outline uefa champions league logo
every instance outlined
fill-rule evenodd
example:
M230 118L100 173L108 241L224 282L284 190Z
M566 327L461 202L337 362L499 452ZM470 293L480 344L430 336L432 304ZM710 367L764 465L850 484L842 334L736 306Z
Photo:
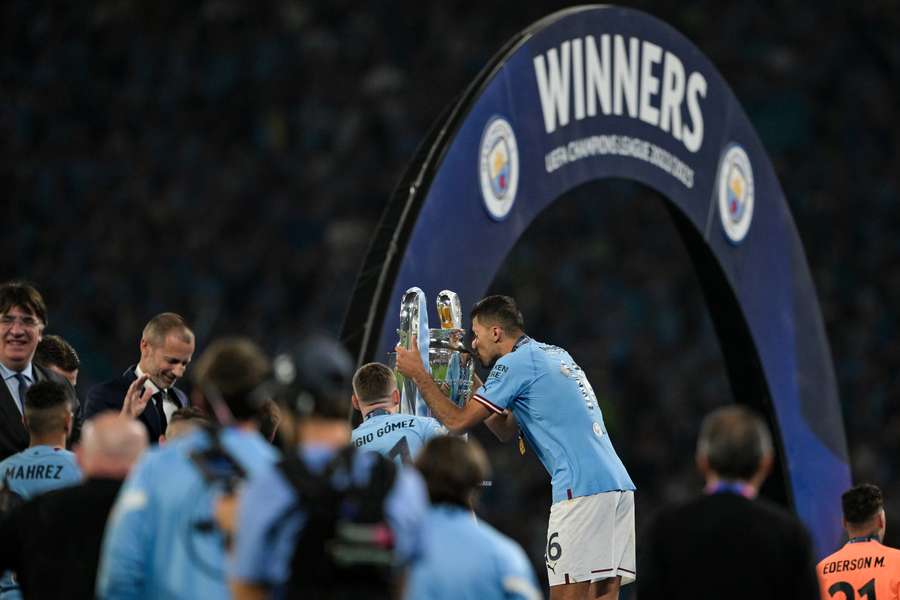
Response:
M479 154L479 166L481 190L486 210L494 220L501 221L507 216L515 200L519 174L518 151L515 136L509 123L501 117L494 117L488 123L482 136Z
M718 190L719 212L724 231L729 240L736 244L741 242L745 237L751 224L754 208L754 185L752 168L748 156L741 146L733 144L728 147L720 164L718 179Z

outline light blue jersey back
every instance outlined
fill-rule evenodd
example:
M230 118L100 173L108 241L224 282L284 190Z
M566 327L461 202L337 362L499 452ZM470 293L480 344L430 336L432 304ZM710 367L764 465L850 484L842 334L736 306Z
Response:
M551 476L553 502L615 490L635 490L634 485L611 443L594 392L583 371L566 351L558 347L541 343L524 336L517 343L513 350L497 361L484 384L472 397L491 411L500 414L507 408L514 414L526 440Z
M48 491L80 483L82 475L74 454L62 448L44 445L38 445L26 449L9 457L0 463L0 482L5 481L10 490L26 500ZM11 572L5 572L0 579L0 600L18 600L22 597Z
M430 438L446 434L447 430L434 418L407 414L390 414L383 410L377 410L370 413L364 421L352 433L352 442L359 450L376 452L400 464L410 464Z
M44 492L79 483L82 475L74 454L62 448L43 445L28 448L0 462L0 481L4 480L8 482L9 489L26 500Z
M206 480L192 457L197 457L211 446L210 432L198 428L184 436L147 451L126 479L113 508L105 531L97 580L97 596L102 599L161 598L230 598L226 577L226 544L222 533L214 524L213 512L216 499L223 493L223 486ZM241 467L248 477L275 462L278 457L276 450L255 431L226 428L218 433L222 447ZM216 460L207 464L210 473L230 471L224 461Z
M431 508L425 520L423 557L411 567L405 598L409 600L427 599L436 600L533 600L542 598L531 566L523 550L515 542L499 533L486 523L477 521L470 511L458 507L440 505Z

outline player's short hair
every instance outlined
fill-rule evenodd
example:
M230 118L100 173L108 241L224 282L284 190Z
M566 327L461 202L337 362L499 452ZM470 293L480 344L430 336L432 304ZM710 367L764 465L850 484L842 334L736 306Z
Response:
M47 324L47 312L46 305L42 296L38 290L28 282L20 281L9 281L0 285L0 314L4 314L14 307L18 307L38 318L45 327Z
M45 335L37 345L33 359L38 365L46 367L55 366L64 371L68 372L72 372L80 368L80 360L76 351L68 342L58 335Z
M380 399L390 396L393 391L397 387L395 375L389 367L381 363L371 362L360 367L353 376L352 383L353 391L361 403L368 404Z
M195 421L201 423L210 423L210 418L207 412L197 407L189 406L185 406L174 411L168 421L169 424L180 421Z
M194 340L194 335L183 317L173 312L164 312L153 317L146 325L142 333L142 338L155 346L162 345L168 335L173 334L185 343L192 343Z
M490 474L490 464L484 451L479 443L471 438L467 441L455 436L437 436L428 442L415 460L415 464L425 480L429 495L432 504L450 504L470 508L477 491Z
M772 453L772 441L768 428L762 418L745 406L733 405L716 409L704 418L701 427L697 448L698 454L705 455L712 470L723 479L748 480L756 473L764 457Z
M884 506L884 501L882 492L878 486L872 484L864 483L851 488L842 494L842 509L844 518L849 524L856 525L864 524L880 512Z
M524 320L522 314L518 308L515 300L511 296L497 295L492 295L484 298L476 303L471 310L470 317L473 321L477 317L482 324L490 324L500 326L504 331L512 333L524 331Z
M210 395L218 395L225 403L236 420L247 420L256 416L261 400L255 395L261 385L268 380L271 372L270 361L259 346L247 338L241 337L228 337L213 341L198 359L192 372L194 381L210 401Z
M66 431L67 427L66 421L71 411L71 407L65 384L45 380L33 384L27 391L24 406L24 410L28 429L31 434L41 436Z

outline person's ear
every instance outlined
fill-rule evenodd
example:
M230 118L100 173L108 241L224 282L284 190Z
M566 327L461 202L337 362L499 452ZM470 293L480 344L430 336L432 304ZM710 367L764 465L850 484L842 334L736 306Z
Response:
M359 404L359 400L356 394L352 394L351 397L351 402L354 409L361 412L360 406Z
M392 392L391 397L392 406L396 406L400 404L400 394L399 389L395 388Z

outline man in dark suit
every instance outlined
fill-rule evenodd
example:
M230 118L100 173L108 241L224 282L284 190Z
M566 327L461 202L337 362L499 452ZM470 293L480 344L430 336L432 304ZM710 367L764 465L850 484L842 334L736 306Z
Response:
M29 447L29 435L23 423L25 393L30 386L37 382L48 380L65 383L73 410L77 410L77 400L71 386L62 378L32 362L37 344L41 341L43 331L47 323L47 309L40 292L28 283L13 281L0 284L0 374L5 382L0 387L0 461Z
M697 466L706 479L705 495L684 503L663 508L649 525L639 546L637 588L638 600L671 599L776 599L813 600L819 598L811 543L807 532L797 519L777 505L755 498L758 489L768 474L773 460L771 436L764 422L749 409L735 405L718 409L706 417L702 425L696 453Z
M138 364L129 368L119 377L94 386L88 391L84 409L84 420L90 419L100 413L111 410L141 421L147 430L150 442L155 445L165 433L168 420L176 410L187 405L188 401L185 393L174 387L174 383L182 376L191 360L195 346L194 335L181 316L174 313L161 313L150 320L144 328L140 344L141 359Z
M16 572L23 594L28 598L93 598L95 579L103 534L108 515L124 479L147 445L146 430L133 420L114 414L106 414L85 424L81 443L75 451L86 480L81 484L46 493L13 509L0 522L0 569L10 568Z

